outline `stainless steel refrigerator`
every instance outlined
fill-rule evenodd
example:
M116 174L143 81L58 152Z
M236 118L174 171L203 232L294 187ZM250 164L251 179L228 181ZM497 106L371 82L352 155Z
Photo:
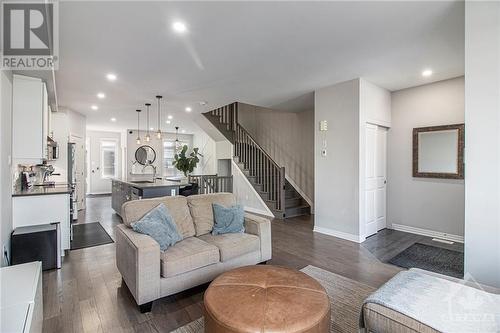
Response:
M72 190L70 196L70 221L77 220L78 216L78 209L77 205L78 201L76 187L76 176L75 159L75 155L76 143L68 143L68 155L67 153L68 159L68 184Z

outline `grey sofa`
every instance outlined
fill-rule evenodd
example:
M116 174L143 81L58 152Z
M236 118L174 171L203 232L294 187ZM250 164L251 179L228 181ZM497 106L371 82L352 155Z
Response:
M179 196L129 201L122 206L123 224L117 226L116 239L116 254L117 266L127 286L140 308L141 312L147 312L151 310L152 301L209 282L225 271L241 266L257 264L271 259L271 233L270 220L250 214L245 214L245 234L226 234L214 236L210 233L214 225L212 203L228 206L237 203L232 193L217 193L215 194L197 195L186 197ZM160 251L158 243L149 236L132 231L130 225L160 203L165 204L172 216L183 239L164 252Z

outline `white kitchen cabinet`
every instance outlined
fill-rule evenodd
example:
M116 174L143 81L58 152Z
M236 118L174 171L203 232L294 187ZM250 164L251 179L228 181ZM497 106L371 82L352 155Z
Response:
M19 227L48 224L53 223L59 223L59 227L61 239L61 255L64 255L64 250L70 249L70 206L70 194L51 194L49 195L37 195L17 196L13 197L13 225L14 229Z
M43 307L42 284L42 263L39 261L0 268L1 299L0 308L1 319L0 322L0 332L19 333L41 333L43 324Z
M43 159L47 157L47 140L49 120L48 96L45 83L41 79L18 75L14 75L13 78L13 139L13 158L22 163L38 163Z
M47 159L48 157L47 142L47 138L49 134L49 112L48 97L47 88L45 83L43 83L42 86L42 96L43 94L42 106L42 155L44 159Z

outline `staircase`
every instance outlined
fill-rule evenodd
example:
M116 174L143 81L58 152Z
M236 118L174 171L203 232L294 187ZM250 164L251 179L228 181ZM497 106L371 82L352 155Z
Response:
M219 108L203 114L234 146L234 161L242 171L257 192L277 218L284 219L292 217L310 214L310 206L289 182L285 178L285 168L278 165L271 157L238 122L238 103L237 102Z

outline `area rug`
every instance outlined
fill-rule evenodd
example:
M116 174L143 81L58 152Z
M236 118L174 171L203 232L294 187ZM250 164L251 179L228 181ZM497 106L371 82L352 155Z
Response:
M418 268L458 278L463 278L464 272L464 254L460 252L420 243L415 243L388 261L390 263L405 268Z
M375 290L375 288L324 270L314 266L308 266L300 270L316 279L325 289L330 299L331 309L331 319L330 332L335 333L350 333L359 331L359 317L362 305L364 299ZM202 317L172 332L173 333L204 333L204 321Z
M113 243L113 240L99 222L94 222L92 223L86 223L76 224L72 225L73 231L73 239L70 244L71 250L79 249L112 243Z

